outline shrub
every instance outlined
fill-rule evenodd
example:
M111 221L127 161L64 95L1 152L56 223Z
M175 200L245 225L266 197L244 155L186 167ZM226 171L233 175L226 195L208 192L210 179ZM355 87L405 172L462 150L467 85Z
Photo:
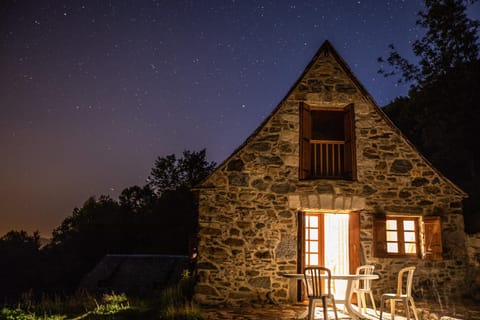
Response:
M171 306L167 306L162 312L159 319L166 320L201 320L205 319L201 312L200 308L196 304L191 301L186 301L181 305Z
M98 314L104 315L108 315L115 314L123 310L130 309L129 303L125 294L116 294L112 292L112 294L104 294L102 298L101 304L97 304L96 308L93 313Z
M14 309L4 308L3 308L0 314L0 320L61 320L66 319L66 316L62 315L48 315L38 316L34 313L22 310L22 309L18 307Z
M159 295L160 319L165 320L201 320L205 319L201 313L199 306L195 304L192 300L193 297L194 279L189 271L185 270L182 274L182 277L179 283L175 286L167 288L161 291Z

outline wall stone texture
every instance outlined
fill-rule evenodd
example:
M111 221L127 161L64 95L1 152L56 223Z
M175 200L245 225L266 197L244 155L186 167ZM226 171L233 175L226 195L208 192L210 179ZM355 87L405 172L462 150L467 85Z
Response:
M256 302L286 303L296 300L296 281L282 277L281 272L293 273L297 272L297 212L304 210L315 210L336 212L357 211L360 215L361 264L375 264L380 279L374 282L374 292L378 298L382 292L392 292L396 286L396 274L402 267L416 265L414 294L427 298L438 294L458 298L466 286L464 281L468 262L462 212L463 192L432 167L389 121L351 74L336 54L327 47L322 48L299 80L271 115L198 189L199 203L198 281L195 297L201 304L222 304L241 305ZM326 108L339 108L353 103L355 112L355 133L357 176L355 180L299 180L299 106L301 102ZM428 261L417 258L409 259L375 258L372 249L373 216L379 212L409 215L441 215L444 252L442 261Z
M467 247L469 266L467 269L466 282L467 285L466 292L468 292L470 297L475 301L480 302L480 232L475 234L469 235L467 237Z

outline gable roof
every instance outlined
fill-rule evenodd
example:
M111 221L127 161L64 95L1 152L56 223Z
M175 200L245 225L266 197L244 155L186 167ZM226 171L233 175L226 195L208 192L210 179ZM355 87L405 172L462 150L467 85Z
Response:
M195 187L195 189L209 187L202 184L220 168L226 163L238 152L253 138L257 135L260 130L264 127L273 116L277 112L313 66L322 56L331 55L367 101L370 102L375 110L381 117L397 134L401 136L404 140L437 174L449 184L462 196L466 198L468 194L440 172L410 141L392 121L383 111L365 88L353 73L347 64L334 48L332 44L327 40L325 40L297 80L291 87L286 94L272 111L257 128L254 132L247 137L243 143L239 146L221 163L217 167L213 172Z

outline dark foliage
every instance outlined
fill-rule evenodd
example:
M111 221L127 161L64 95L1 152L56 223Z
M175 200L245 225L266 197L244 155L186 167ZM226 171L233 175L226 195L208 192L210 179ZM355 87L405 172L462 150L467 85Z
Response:
M154 206L157 199L156 195L148 185L143 187L135 186L130 187L123 190L119 197L119 204L124 208L134 214L143 215L150 212Z
M480 219L476 218L480 212L480 183L478 178L480 166L480 143L476 130L480 122L480 114L477 109L480 96L480 62L478 58L479 51L477 41L478 21L469 20L466 15L464 1L458 0L426 0L426 11L419 13L418 25L427 29L425 36L421 39L414 42L412 49L419 58L419 66L411 64L393 50L386 62L395 69L389 75L399 72L401 81L413 81L408 97L398 98L384 108L385 112L429 160L443 173L466 191L470 196L464 203L466 232L480 231Z
M418 65L411 63L397 52L394 46L390 45L391 52L387 58L380 57L378 62L385 63L393 69L388 71L382 67L378 72L386 76L399 75L399 82L412 82L414 88L420 89L443 76L450 70L460 67L466 63L474 62L478 59L477 30L480 22L469 19L466 14L466 5L477 1L453 0L425 0L425 12L419 12L419 18L415 24L426 29L426 34L420 39L413 42L412 48L413 52L419 59Z
M206 150L204 149L198 152L192 152L187 150L183 152L183 157L178 159L174 154L164 157L160 157L157 159L149 177L149 185L159 196L165 192L174 191L183 187L190 188L197 184L205 178L212 172L216 165L214 162L207 162L206 157Z
M195 237L197 225L197 208L196 199L190 188L209 175L215 166L213 162L209 163L205 160L206 150L198 152L184 151L183 156L178 159L173 155L158 158L152 171L149 183L143 187L133 186L123 190L117 201L105 196L89 198L81 208L75 208L71 216L67 217L53 232L51 241L45 248L41 248L38 232L30 236L24 231L11 231L0 239L0 275L2 283L1 298L16 300L21 293L31 289L47 293L70 293L76 289L83 276L93 268L105 254L188 254L192 241Z
M480 114L477 109L480 93L480 63L476 61L450 71L435 82L418 91L411 92L410 97L397 99L383 109L397 125L420 150L439 170L465 190L469 194L469 198L465 201L465 213L466 231L471 232L480 231L480 220L476 217L480 211L480 143L476 130L480 122Z
M41 261L40 250L40 239L38 231L29 236L26 231L11 231L0 238L0 281L2 289L1 291L5 298L17 296L31 288L31 284L36 282L39 275L39 270L35 267L40 265Z

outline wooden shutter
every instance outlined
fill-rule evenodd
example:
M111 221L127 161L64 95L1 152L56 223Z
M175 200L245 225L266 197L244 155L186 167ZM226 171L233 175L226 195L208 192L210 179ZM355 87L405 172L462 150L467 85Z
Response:
M360 216L358 212L350 212L349 215L349 257L350 263L349 270L352 275L356 272L356 268L361 265L360 258Z
M345 151L344 160L345 176L352 179L356 179L356 161L355 138L355 132L354 109L354 104L349 104L351 105L346 106L344 112L344 127Z
M441 222L441 218L438 216L424 216L423 218L425 238L425 259L430 260L442 260L443 247L442 245Z
M382 258L387 256L386 243L386 216L382 214L374 215L373 228L373 252L374 256Z
M300 165L299 171L300 179L306 179L310 177L311 173L311 146L310 142L312 135L312 128L311 111L309 106L301 102L300 107Z

